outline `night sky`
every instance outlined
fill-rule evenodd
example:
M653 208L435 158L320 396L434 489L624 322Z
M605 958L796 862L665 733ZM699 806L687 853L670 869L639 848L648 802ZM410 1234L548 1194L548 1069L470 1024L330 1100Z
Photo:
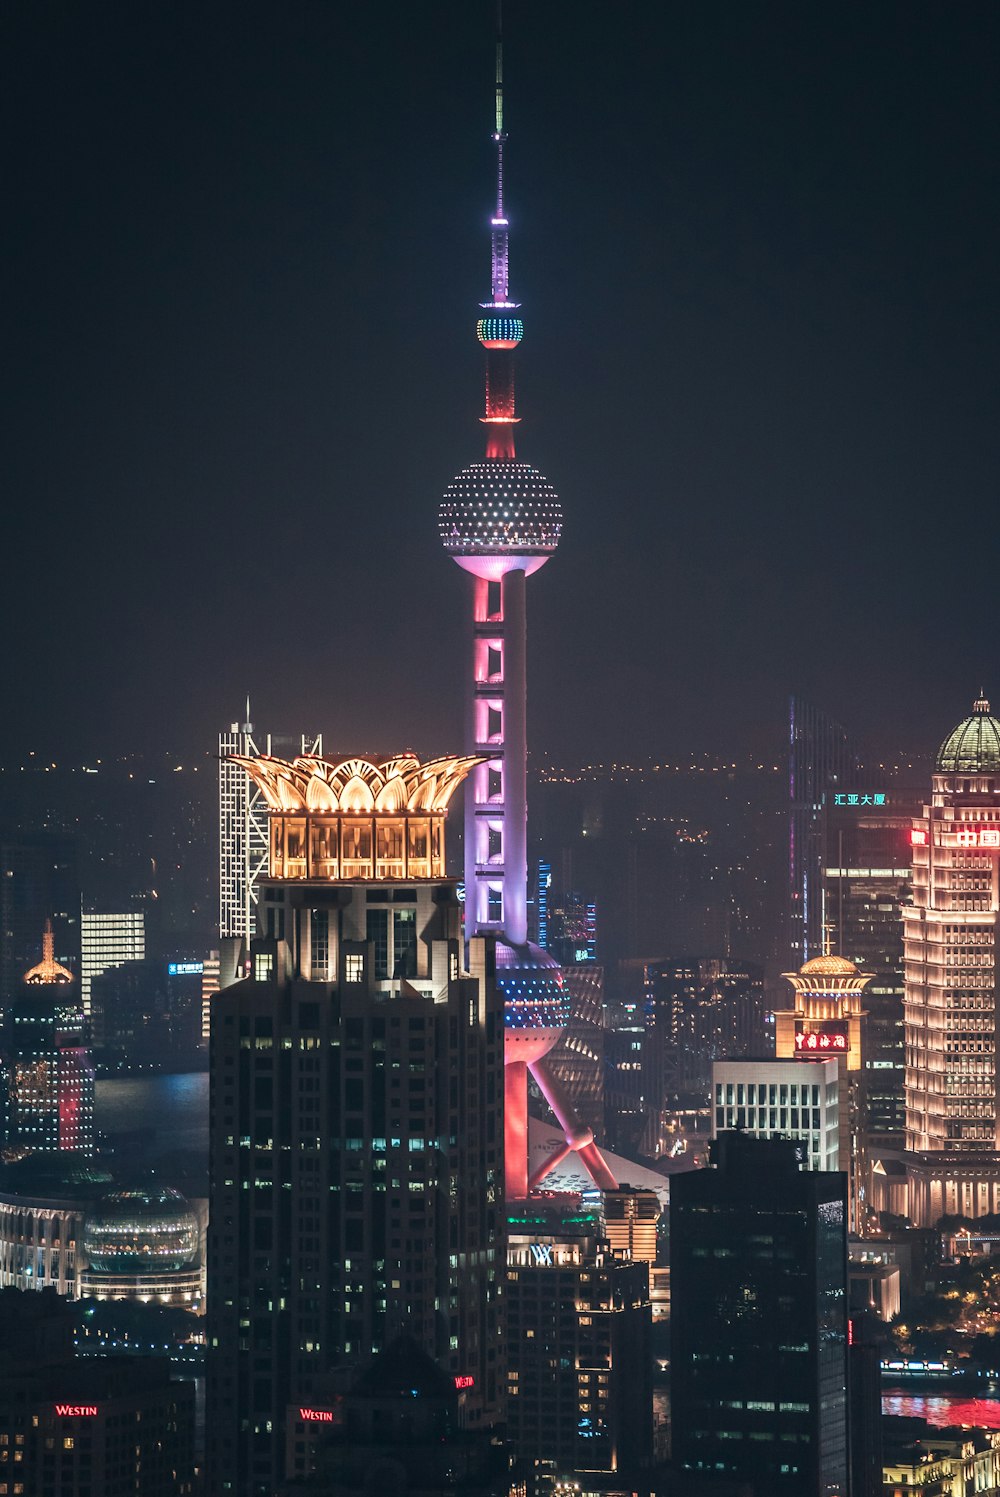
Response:
M505 8L511 280L527 325L518 363L518 454L548 475L565 504L564 543L529 587L529 734L534 754L567 763L709 751L740 758L781 743L788 691L803 691L867 745L927 751L969 707L980 686L1000 704L998 629L1000 7L992 3L579 3L508 0ZM0 14L4 156L3 706L0 757L209 749L250 690L257 724L276 730L322 727L331 750L448 752L461 745L466 586L437 541L436 504L452 474L481 455L482 361L473 326L490 281L492 0L394 4L9 0Z

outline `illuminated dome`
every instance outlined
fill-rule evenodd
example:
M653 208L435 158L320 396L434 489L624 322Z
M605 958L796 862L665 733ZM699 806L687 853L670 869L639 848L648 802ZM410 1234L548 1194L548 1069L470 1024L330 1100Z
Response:
M858 968L854 963L844 958L832 955L825 955L811 959L802 965L800 969L800 975L807 976L855 976L858 972Z
M92 1271L116 1274L144 1274L175 1271L190 1266L198 1256L198 1219L183 1196L174 1189L154 1186L120 1190L105 1196L86 1217L83 1232L83 1245Z
M528 463L489 458L466 467L450 484L439 508L439 527L443 546L454 557L508 556L545 557L556 551L561 535L562 513L559 499L549 482Z
M936 761L936 772L941 773L994 773L1000 771L1000 720L990 715L990 703L981 696L974 704L972 715L960 722L941 744Z
M491 316L477 321L477 337L486 348L497 349L514 349L523 338L524 325L520 318L508 316Z

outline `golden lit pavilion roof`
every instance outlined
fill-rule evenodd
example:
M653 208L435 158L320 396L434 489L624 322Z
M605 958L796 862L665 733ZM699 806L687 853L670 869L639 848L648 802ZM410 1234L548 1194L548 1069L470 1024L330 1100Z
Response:
M54 936L50 919L46 921L42 939L43 954L41 962L27 971L24 976L24 982L31 985L53 984L61 985L73 982L73 973L56 961L54 955Z
M453 794L473 766L482 761L481 756L441 757L422 764L415 756L407 754L377 764L361 757L335 761L307 754L289 761L271 756L231 756L233 761L242 765L258 787L270 810L391 814L416 813L444 813Z

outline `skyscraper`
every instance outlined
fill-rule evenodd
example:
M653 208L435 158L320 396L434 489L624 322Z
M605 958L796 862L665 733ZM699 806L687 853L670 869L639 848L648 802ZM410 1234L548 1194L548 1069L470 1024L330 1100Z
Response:
M917 793L863 780L848 789L826 792L823 885L824 922L831 954L844 957L872 974L864 993L866 1010L864 1076L868 1136L876 1153L903 1146L904 1136L903 907L910 902L912 888L910 831L920 807Z
M597 1183L614 1187L615 1181L594 1142L591 1130L578 1124L546 1059L568 1017L568 1001L557 961L527 939L527 892L526 579L544 565L558 547L562 526L562 507L549 481L532 466L515 458L514 354L525 329L510 293L508 220L504 208L502 40L497 36L495 101L496 203L491 222L491 294L477 323L477 335L486 352L485 460L465 467L449 485L439 509L440 536L446 551L472 578L472 645L468 691L468 752L477 756L465 796L465 938L490 930L497 935L498 980L505 998L506 1174L508 1195L524 1197L530 1186L527 1164L527 1073L530 1068L566 1135L567 1152L575 1148Z
M39 934L47 921L51 921L56 959L78 977L80 972L80 940L81 897L77 843L71 838L43 834L4 837L0 844L0 1009L20 996L24 972L37 956Z
M22 996L10 1006L8 1017L8 1049L6 1145L9 1150L34 1154L93 1153L94 1144L94 1068L85 1033L85 1016L73 989L75 976L54 958L54 937L50 921L46 923L42 941L43 959L25 974Z
M799 1171L794 1143L725 1132L712 1145L713 1168L677 1175L671 1179L671 1403L674 1462L683 1470L747 1480L768 1497L846 1497L848 1491L846 1237L845 1177L837 1172Z
M232 723L228 731L219 735L219 823L220 831L219 936L231 944L248 943L255 930L259 880L266 875L268 862L267 807L258 789L238 764L238 758L283 752L322 755L322 735L304 734L297 738L287 735L255 735L248 697L244 723Z
M775 1012L775 1050L778 1058L831 1058L838 1065L840 1153L839 1168L848 1174L849 1225L853 1232L861 1232L866 1224L868 1187L865 1075L864 1065L867 1010L862 1007L864 990L871 977L844 957L830 955L813 957L796 972L782 974L794 990L793 1009Z
M146 952L145 916L142 910L115 912L84 911L81 918L81 975L80 990L83 1009L89 1018L91 1007L91 985L93 978L127 962L144 960Z
M980 696L969 715L946 737L937 754L930 802L913 824L913 904L903 910L905 941L906 1128L911 1218L919 1225L931 1225L943 1213L975 1216L1000 1211L1000 1114L998 1110L997 938L1000 892L1000 720L990 715L989 702Z
M791 696L789 707L788 774L789 778L789 942L792 965L798 967L811 957L825 952L822 899L823 837L823 801L828 791L844 787L857 768L857 758L842 727L801 697Z
M370 1358L404 1329L460 1384L462 1417L469 1428L489 1428L500 1416L505 1368L500 1316L503 1263L502 1178L502 1003L495 984L492 940L473 938L465 965L457 882L444 872L444 825L448 800L471 766L471 759L366 761L246 756L241 761L269 807L269 876L260 884L261 925L251 944L252 977L223 989L213 1000L211 1022L211 1214L208 1251L210 1491L271 1497L284 1473L286 1433L302 1407L330 1409L331 1377Z

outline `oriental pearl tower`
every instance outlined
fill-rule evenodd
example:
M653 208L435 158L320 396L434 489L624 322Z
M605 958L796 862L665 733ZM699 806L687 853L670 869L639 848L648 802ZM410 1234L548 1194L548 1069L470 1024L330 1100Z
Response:
M596 1184L613 1189L617 1184L589 1129L578 1123L546 1058L569 1017L569 1001L559 964L527 938L526 675L526 582L555 552L561 535L562 509L554 489L540 471L515 457L514 353L523 336L523 323L509 287L509 226L504 207L502 41L499 8L496 59L496 206L491 221L491 299L483 305L476 333L486 352L485 459L463 469L449 485L439 509L440 536L447 552L471 578L472 647L467 692L467 751L482 757L467 780L465 819L465 937L488 932L496 934L497 980L505 998L505 1170L507 1197L524 1198L574 1148ZM528 1179L527 1074L530 1070L562 1128L566 1144Z

